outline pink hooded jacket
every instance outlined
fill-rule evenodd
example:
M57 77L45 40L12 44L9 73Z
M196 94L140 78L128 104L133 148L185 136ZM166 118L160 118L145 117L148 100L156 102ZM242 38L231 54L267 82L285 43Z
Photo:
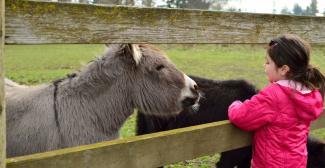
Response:
M321 94L318 90L310 90L298 83L286 80L281 80L266 87L258 94L245 102L235 101L229 107L228 112L229 120L241 129L249 131L254 131L253 142L253 157L251 162L253 168L306 168L307 156L306 142L310 127L311 122L319 117L323 110L323 102Z

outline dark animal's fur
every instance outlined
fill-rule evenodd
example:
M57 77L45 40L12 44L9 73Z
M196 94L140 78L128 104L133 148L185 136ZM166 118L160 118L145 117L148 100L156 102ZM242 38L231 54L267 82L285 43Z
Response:
M307 168L325 168L325 141L323 141L314 137L309 136L308 139L307 145L308 153L308 157Z
M144 115L141 113L138 114L137 129L137 133L138 135L155 132L196 125L206 123L223 120L225 120L228 118L227 113L227 109L230 104L235 100L245 100L251 97L257 93L255 87L243 80L239 80L219 81L208 80L203 78L191 76L192 80L197 81L199 88L203 93L203 97L200 101L200 107L199 111L195 113L186 111L181 112L178 116L167 118L160 118L154 117L150 115Z
M201 124L211 122L224 120L228 119L227 110L228 106L235 100L240 100L242 101L250 98L258 92L255 86L243 80L236 80L218 81L192 76L190 77L198 84L199 88L203 93L203 97L200 101L200 108L198 112L189 112L185 110L177 116L166 118L161 118L149 115L146 115L139 112L137 118L137 135L139 135L156 132L178 128ZM236 166L239 168L250 168L251 152L251 146L242 148L221 153L221 158L217 164L218 168L232 168ZM309 168L325 168L325 159L324 155L325 153L324 144L315 139L308 138L308 144L309 156L308 160Z

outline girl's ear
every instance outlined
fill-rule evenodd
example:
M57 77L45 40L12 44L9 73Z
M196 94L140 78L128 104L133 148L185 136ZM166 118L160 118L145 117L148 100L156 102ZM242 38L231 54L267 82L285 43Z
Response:
M290 71L290 67L287 65L282 65L284 66L280 67L280 73L282 76L286 76L289 71Z

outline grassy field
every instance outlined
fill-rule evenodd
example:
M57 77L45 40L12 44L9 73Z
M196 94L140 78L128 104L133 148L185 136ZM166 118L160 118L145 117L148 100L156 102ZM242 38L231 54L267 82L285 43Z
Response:
M246 79L261 88L267 84L267 82L263 67L265 52L263 46L259 45L252 46L250 45L158 45L169 57L176 65L181 70L188 74L222 80L231 79ZM10 45L5 47L5 71L6 77L23 84L33 85L51 81L57 78L62 77L69 73L79 69L82 66L86 64L104 51L104 45L26 45L12 46ZM205 157L168 166L169 167L211 167L214 162L218 160L218 155ZM312 64L320 68L323 73L325 73L325 48L315 47L312 54ZM134 136L134 130L135 118L133 114L125 124L120 133L122 137ZM312 132L325 140L325 129L321 129Z

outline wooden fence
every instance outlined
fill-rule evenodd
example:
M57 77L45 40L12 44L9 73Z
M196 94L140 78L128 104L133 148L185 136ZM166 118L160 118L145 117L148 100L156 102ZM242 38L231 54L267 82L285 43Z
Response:
M313 44L325 44L325 17L315 17L236 13L213 12L209 11L141 8L100 6L81 4L55 3L48 2L13 0L7 0L4 6L4 0L0 0L1 16L0 67L0 167L20 168L61 167L73 168L106 167L155 167L241 147L250 144L250 135L237 129L227 121L218 122L152 134L111 141L36 154L19 157L5 159L5 122L3 80L3 44L43 44L64 43L68 44L75 43L232 43L265 43L275 36L286 33L295 33L306 39ZM312 129L325 128L325 114L319 120L313 123Z

